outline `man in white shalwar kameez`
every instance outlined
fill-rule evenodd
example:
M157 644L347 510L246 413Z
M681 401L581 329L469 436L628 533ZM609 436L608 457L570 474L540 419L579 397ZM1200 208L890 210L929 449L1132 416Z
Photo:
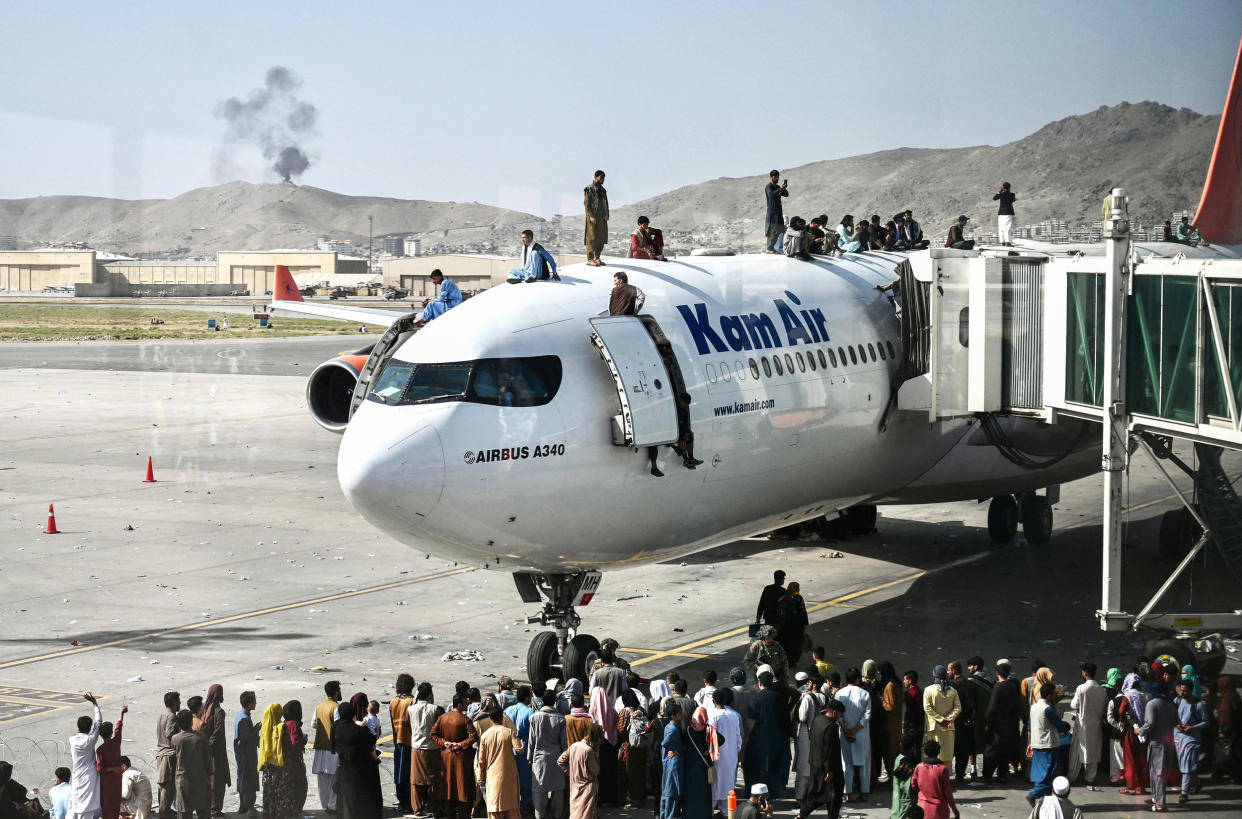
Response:
M811 678L804 672L798 672L796 682L803 683L805 679L806 690L801 693L797 711L797 731L795 749L795 793L802 793L800 789L805 778L811 775L810 758L810 727L815 718L827 703L827 698L819 692L820 683L818 678Z
M716 781L711 786L711 797L715 810L727 815L729 792L736 789L737 771L743 733L741 716L729 706L732 701L732 691L728 689L717 689L713 694L711 706L706 709L709 724L714 728L719 738L719 756L714 762Z
M858 769L863 797L870 792L870 771L871 759L870 740L871 698L869 693L858 685L862 675L857 668L849 668L846 674L847 685L835 694L845 707L845 712L840 721L842 729L841 752L845 775L844 790L847 801L852 793L855 768Z
M1108 693L1096 681L1097 666L1091 662L1084 662L1081 666L1084 682L1076 689L1071 702L1071 708L1077 715L1073 731L1068 776L1071 783L1076 782L1080 772L1086 767L1086 782L1089 787L1095 785L1103 738L1102 725L1105 719L1108 705Z
M87 692L83 698L94 706L93 718L81 717L78 721L78 733L69 739L71 758L71 794L69 808L69 819L93 819L100 811L100 796L99 775L96 765L96 746L98 742L101 722L101 713L95 696Z

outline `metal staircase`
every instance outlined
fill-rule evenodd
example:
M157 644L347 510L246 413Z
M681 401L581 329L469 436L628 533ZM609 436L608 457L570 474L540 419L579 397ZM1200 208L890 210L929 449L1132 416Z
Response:
M1211 539L1216 545L1230 573L1242 582L1242 504L1228 475L1221 465L1222 448L1202 443L1195 443L1195 450L1198 461L1198 468L1195 474L1195 483L1199 510L1211 533Z

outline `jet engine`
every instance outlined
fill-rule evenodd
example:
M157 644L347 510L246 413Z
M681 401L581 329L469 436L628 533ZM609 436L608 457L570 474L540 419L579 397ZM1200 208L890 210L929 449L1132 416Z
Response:
M343 434L351 415L351 403L358 380L373 348L369 347L353 353L342 354L318 365L309 377L306 390L307 405L312 416L319 425L332 432Z

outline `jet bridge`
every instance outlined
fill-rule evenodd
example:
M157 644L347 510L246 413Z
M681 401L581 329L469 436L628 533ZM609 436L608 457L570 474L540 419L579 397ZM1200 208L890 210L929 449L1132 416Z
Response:
M1219 634L1196 640L1202 632L1242 627L1242 611L1171 613L1157 611L1160 601L1207 546L1213 543L1229 572L1242 584L1242 504L1219 460L1224 449L1242 449L1242 261L1178 257L1141 259L1131 244L1126 197L1121 188L1114 189L1112 217L1106 224L1106 256L1061 258L1017 252L933 250L915 258L892 294L901 314L904 356L894 394L893 411L925 412L930 422L973 415L987 424L1003 417L1028 417L1052 424L1071 418L1099 422L1104 493L1102 605L1096 613L1103 630L1157 629L1175 637L1152 644L1156 654L1167 653L1182 662L1198 658L1200 670L1211 673L1225 661ZM1181 555L1181 562L1149 602L1135 614L1121 610L1122 488L1134 453L1150 458L1185 507L1166 514L1161 527L1161 551ZM1192 443L1195 464L1186 464L1171 451L1174 439ZM1170 465L1192 477L1192 491L1181 491L1170 475Z

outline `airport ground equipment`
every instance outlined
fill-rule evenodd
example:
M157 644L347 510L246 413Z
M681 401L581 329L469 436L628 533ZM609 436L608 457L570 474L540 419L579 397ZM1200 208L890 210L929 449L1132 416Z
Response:
M1004 435L1005 418L1034 417L1052 425L1084 420L1098 425L1104 490L1102 600L1097 616L1103 630L1144 629L1155 633L1148 654L1196 662L1201 673L1214 674L1224 665L1225 653L1220 632L1242 628L1242 608L1224 612L1164 612L1156 607L1186 571L1214 543L1220 562L1242 586L1242 503L1219 459L1224 449L1242 449L1242 260L1141 256L1131 242L1126 192L1114 189L1111 217L1105 224L1105 256L1026 254L1006 249L975 251L936 250L916 256L893 297L902 314L904 363L895 394L895 412L926 412L930 421L967 417L976 419L1008 459L1046 465L1057 453L1030 453ZM1183 505L1162 519L1159 550L1181 560L1147 604L1134 614L1123 610L1121 565L1124 485L1133 456L1140 451L1152 460ZM1048 494L992 498L987 527L994 541L1010 540L1021 523L1029 542L1041 546L1050 537L1055 487ZM1189 465L1173 452L1173 441L1191 443L1195 463ZM1165 465L1174 465L1192 478L1191 491L1182 490Z

